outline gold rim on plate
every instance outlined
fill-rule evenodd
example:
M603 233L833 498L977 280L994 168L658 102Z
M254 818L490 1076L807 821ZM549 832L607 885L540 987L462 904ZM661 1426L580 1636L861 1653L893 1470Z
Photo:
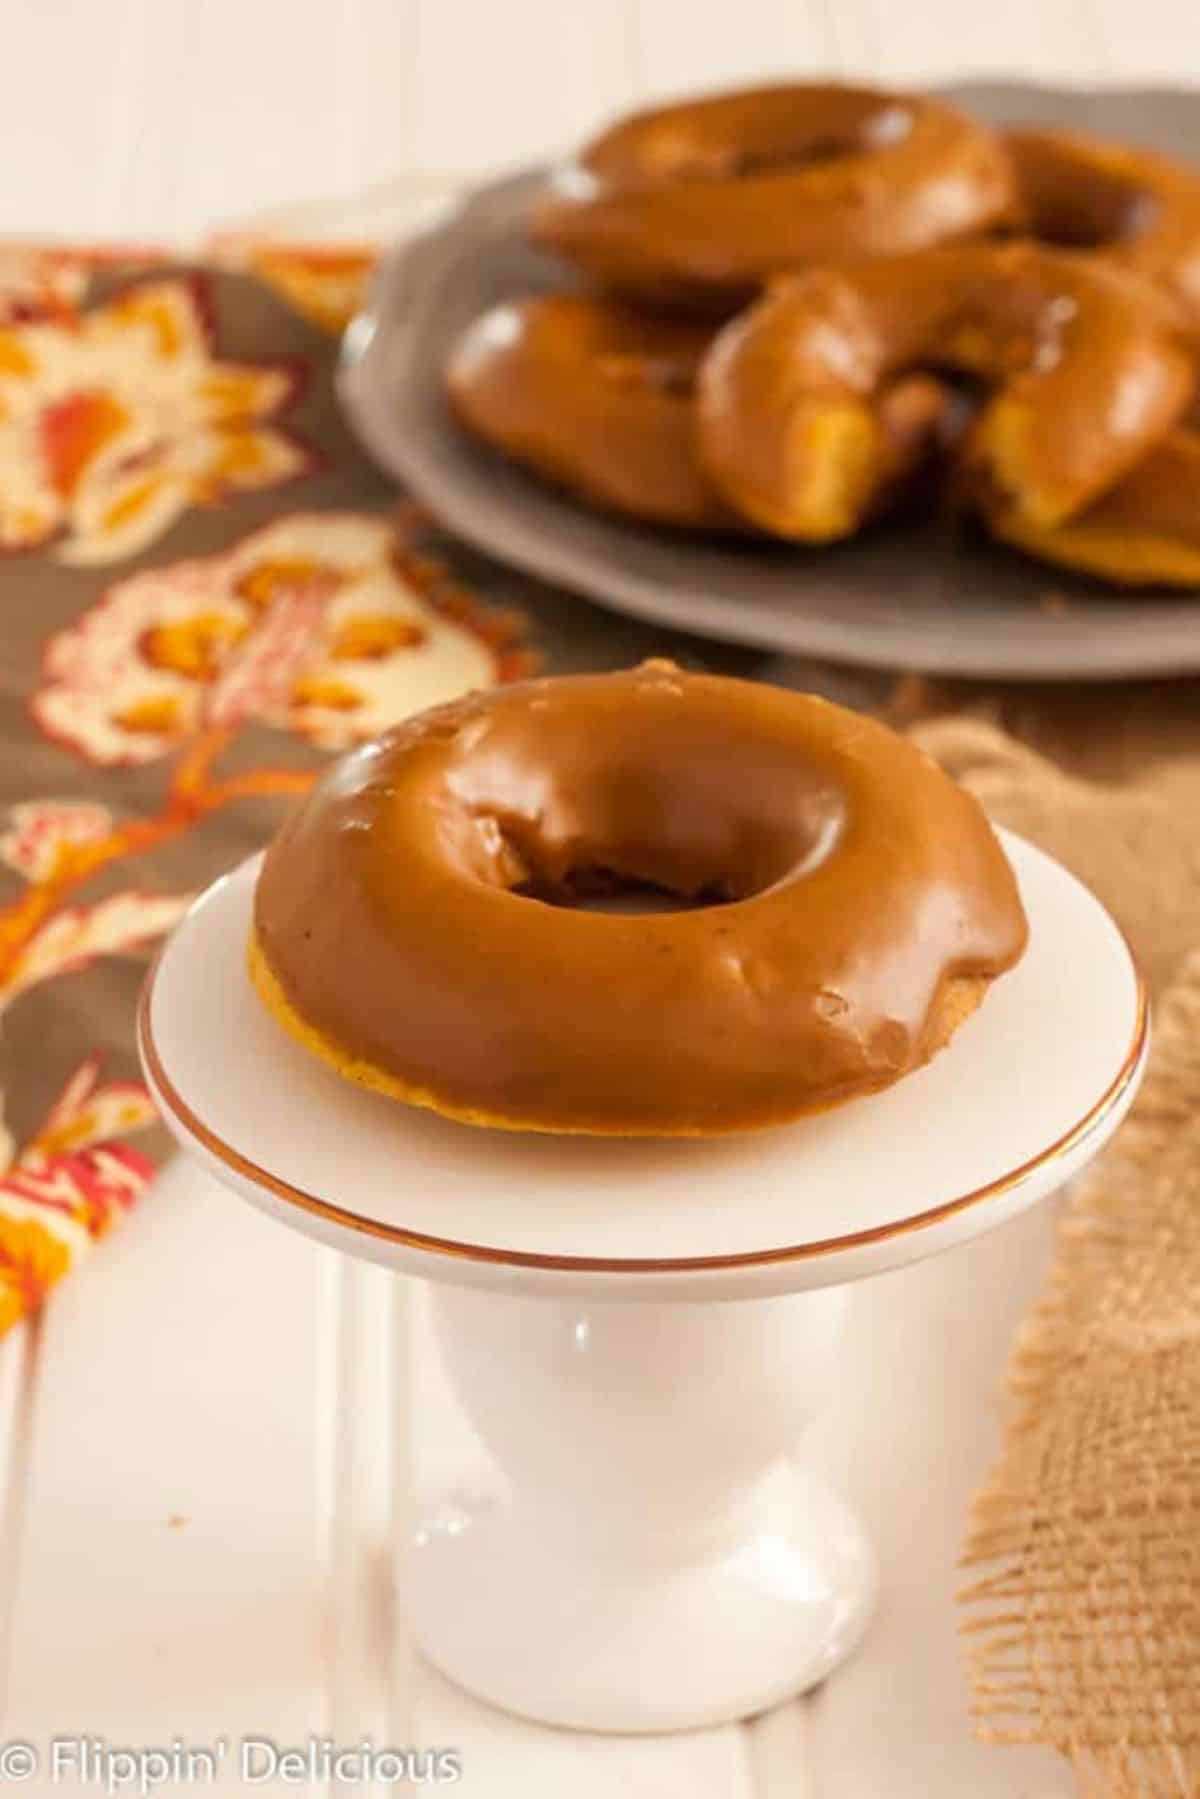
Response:
M168 1077L152 1034L151 1001L162 952L154 960L143 987L137 1013L137 1043L158 1102L192 1138L228 1169L302 1210L332 1224L408 1249L487 1264L584 1273L636 1274L705 1272L802 1261L883 1242L927 1228L975 1205L1009 1191L1031 1178L1036 1172L1069 1155L1106 1120L1126 1092L1142 1061L1148 1038L1149 1007L1145 981L1127 939L1122 935L1138 988L1133 1040L1112 1083L1078 1122L1043 1151L1003 1175L971 1191L902 1220L804 1244L728 1255L662 1258L604 1258L518 1251L431 1236L370 1218L316 1196L269 1172L227 1143L195 1114Z

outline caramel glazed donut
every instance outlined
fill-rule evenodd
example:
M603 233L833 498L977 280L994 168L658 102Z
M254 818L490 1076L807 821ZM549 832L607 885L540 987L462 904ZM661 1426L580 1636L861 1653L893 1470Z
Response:
M1194 329L1200 328L1200 175L1162 156L1076 133L1020 129L1005 136L1014 159L1027 225L1038 238L1090 248L1155 280L1177 300ZM987 518L992 533L1042 559L1123 585L1200 587L1200 416L1194 408L1190 419L1170 432L1128 475L1067 522L1049 526L1007 514Z
M1008 513L984 518L992 534L1038 558L1121 585L1200 588L1200 416L1171 431L1129 475L1076 516L1057 526L1039 526Z
M694 395L699 369L713 332L695 321L645 311L602 297L553 294L500 305L475 320L458 342L447 367L446 384L451 407L465 429L527 468L596 507L661 525L711 532L751 532L754 526L737 515L705 475L696 453ZM945 398L934 380L914 374L880 395L879 469L871 514L891 512L915 492L943 449Z
M1012 871L978 804L917 749L881 725L810 696L652 663L622 674L550 678L477 694L409 721L335 765L285 824L268 851L257 886L250 963L261 998L294 1036L352 1080L469 1123L539 1131L634 1135L714 1135L779 1123L886 1087L928 1059L1024 950L1027 928ZM597 884L666 890L692 909L632 915L582 910L570 902Z
M1152 279L1173 295L1194 326L1200 329L1200 173L1156 153L1073 132L1026 129L1006 132L1004 142L1015 165L1023 223L1035 238L1054 244L1095 250Z
M638 298L730 309L779 272L854 255L889 255L978 234L1015 219L1013 162L996 135L940 101L838 85L792 85L722 94L638 114L597 138L552 178L550 190L531 213L531 236L610 288Z
M536 297L497 307L478 318L458 341L447 368L446 385L452 409L466 429L549 480L572 491L592 505L662 524L716 531L745 528L705 477L695 454L692 396L699 364L712 332L695 322L646 313L602 299L563 295Z
M962 371L990 390L960 454L959 483L996 528L1044 533L1062 526L1135 469L1186 410L1196 387L1195 365L1172 302L1136 275L1089 257L1021 242L944 248L821 270L780 282L719 334L701 369L698 405L700 458L714 485L738 511L777 535L815 543L850 535L872 504L884 465L878 399L882 385L914 366Z

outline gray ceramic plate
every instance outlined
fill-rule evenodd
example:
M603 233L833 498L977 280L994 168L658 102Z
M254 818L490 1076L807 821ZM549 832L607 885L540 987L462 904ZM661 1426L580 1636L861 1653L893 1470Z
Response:
M521 220L540 175L535 170L482 188L448 220L396 251L381 267L369 306L348 331L340 381L347 411L370 451L464 539L510 564L651 622L759 647L862 664L981 676L1098 678L1200 671L1200 598L1115 593L936 524L892 528L829 550L726 545L653 531L590 513L469 439L455 427L442 398L441 372L456 336L480 311L511 295L571 285L561 268L525 244ZM998 120L1055 122L1143 142L1200 162L1200 94L1171 91L1076 92L989 85L950 90L976 113Z

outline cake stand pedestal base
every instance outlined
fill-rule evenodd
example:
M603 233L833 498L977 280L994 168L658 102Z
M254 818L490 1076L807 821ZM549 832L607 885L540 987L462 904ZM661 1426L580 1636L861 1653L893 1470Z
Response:
M563 1302L438 1287L431 1296L441 1357L461 1404L506 1480L485 1496L447 1499L420 1519L403 1581L416 1640L432 1662L471 1691L508 1709L557 1724L597 1730L660 1731L715 1724L761 1710L823 1679L855 1645L869 1617L875 1589L874 1558L856 1521L839 1501L789 1459L807 1419L829 1395L848 1290L835 1287L794 1296L708 1305Z

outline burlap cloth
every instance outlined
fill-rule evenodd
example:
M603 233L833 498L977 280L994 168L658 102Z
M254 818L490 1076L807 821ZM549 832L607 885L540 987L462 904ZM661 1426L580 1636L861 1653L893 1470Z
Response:
M1200 1794L1200 825L1200 685L1184 683L1089 691L958 691L909 682L892 697L891 711L1004 822L1049 849L1090 883L1125 927L1148 974L1155 997L1155 1042L1146 1083L1129 1122L1069 1200L1043 1295L1018 1338L1010 1375L1016 1405L997 1464L974 1505L963 1560L970 1573L960 1599L974 1711L979 1733L992 1740L1051 1744L1072 1759L1082 1791L1152 1796Z

